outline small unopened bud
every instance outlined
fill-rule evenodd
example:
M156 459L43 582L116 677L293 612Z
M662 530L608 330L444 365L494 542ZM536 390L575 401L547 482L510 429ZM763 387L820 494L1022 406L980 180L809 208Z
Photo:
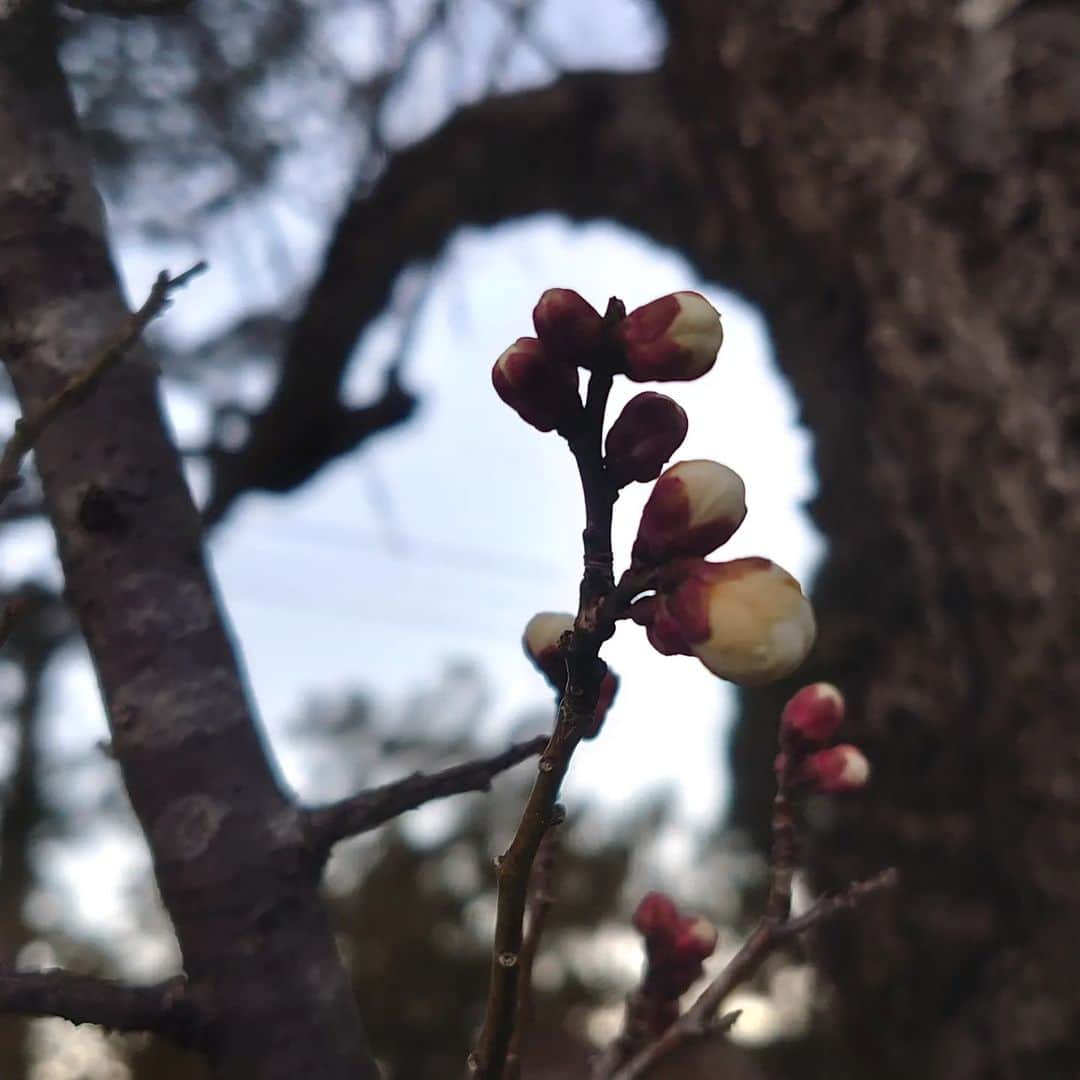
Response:
M719 936L716 927L706 918L700 916L685 919L675 942L676 951L686 957L701 961L711 956L717 945Z
M869 762L857 747L847 744L843 744L817 752L809 756L802 765L802 777L807 783L823 792L832 793L857 790L865 786L869 781L871 770Z
M537 338L521 337L502 354L493 366L492 383L500 398L511 407L528 423L544 433L557 428L573 418L581 409L576 368L552 360Z
M803 662L813 643L816 631L812 608L794 577L767 559L752 557L717 564L693 559L671 566L672 580L657 597L650 629L668 619L691 653L717 676L745 686L763 685L790 674Z
M740 476L728 467L709 460L691 460L678 463L661 473L644 508L632 553L633 562L640 565L654 565L681 556L705 556L727 541L743 521L746 515L745 486Z
M555 688L561 690L566 682L565 662L560 651L560 641L565 632L574 628L574 615L562 612L541 612L534 615L526 625L522 640L524 651L538 669L551 681Z
M673 938L678 931L681 917L674 901L664 893L653 891L646 894L639 903L632 918L632 924L647 941L659 939Z
M803 687L785 705L780 719L783 728L796 733L809 742L826 743L836 732L843 720L845 704L843 696L835 686L822 682Z
M578 292L568 289L555 288L544 291L533 313L533 322L538 337L550 355L558 362L587 367L604 343L604 322L602 316Z
M619 325L618 335L624 347L628 377L634 381L667 381L696 379L712 369L723 340L723 332L719 314L705 298L696 292L683 291L661 297L632 311Z
M685 439L688 428L688 420L685 412L675 401L665 395L653 392L644 392L630 399L608 432L605 443L607 469L613 480L621 486L631 481L643 482L656 479L664 465Z

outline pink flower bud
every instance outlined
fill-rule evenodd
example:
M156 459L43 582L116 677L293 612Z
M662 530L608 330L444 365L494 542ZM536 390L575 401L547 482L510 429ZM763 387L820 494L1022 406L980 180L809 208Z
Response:
M557 612L540 612L533 616L526 625L522 640L523 648L536 667L551 681L555 688L561 690L566 683L566 672L565 661L560 652L559 643L564 633L574 627L574 616L569 613Z
M704 375L713 367L723 339L723 332L719 314L706 299L696 292L683 291L664 296L632 311L619 326L618 335L624 347L628 378L637 382L654 381L692 380Z
M644 508L632 553L633 562L640 565L655 565L680 556L705 556L727 541L746 516L745 486L737 473L723 465L707 460L691 460L678 463L661 473Z
M631 481L643 482L655 479L664 465L685 439L688 428L688 419L683 409L669 397L655 392L644 392L630 399L608 432L605 443L607 469L615 482L621 486Z
M711 956L717 945L719 936L716 927L707 919L701 916L684 919L674 943L674 950L678 955L699 962Z
M604 345L604 322L602 316L578 292L568 289L555 288L544 291L532 314L537 335L547 351L557 361L572 365L589 366L591 359Z
M869 781L871 770L869 762L859 749L851 745L841 744L810 755L802 765L802 780L823 792L833 793L857 790L865 786Z
M816 632L812 609L795 578L767 559L753 557L717 564L695 559L672 565L670 581L658 595L650 629L669 619L689 651L716 675L744 686L763 685L788 675L798 667L812 647Z
M675 903L667 894L653 891L646 894L639 903L632 918L633 927L648 941L673 939L678 930L681 918Z
M845 704L843 696L835 686L822 682L803 687L787 703L782 711L781 722L782 726L811 742L826 743L835 733L843 720Z
M552 360L536 338L521 337L497 359L492 372L493 386L501 399L510 406L528 423L543 432L558 428L577 414L581 409L576 368Z

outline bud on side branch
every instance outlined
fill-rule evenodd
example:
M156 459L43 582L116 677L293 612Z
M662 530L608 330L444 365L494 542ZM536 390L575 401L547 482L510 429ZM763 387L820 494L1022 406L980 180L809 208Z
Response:
M781 716L781 723L784 729L795 733L810 743L824 743L831 739L841 725L844 716L845 706L843 695L835 686L827 683L816 683L802 688L786 703Z
M847 744L843 744L811 754L803 764L801 778L804 782L822 792L835 793L857 790L867 785L872 769L867 759L857 747Z

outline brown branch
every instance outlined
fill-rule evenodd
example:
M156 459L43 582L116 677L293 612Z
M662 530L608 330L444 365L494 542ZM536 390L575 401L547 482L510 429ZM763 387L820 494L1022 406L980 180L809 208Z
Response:
M115 17L128 17L164 15L174 15L184 12L193 4L194 0L63 0L66 6L82 11L95 14L103 14Z
M557 830L553 827L545 834L533 868L529 900L527 905L528 921L520 953L520 989L514 1026L507 1055L505 1072L506 1080L519 1080L524 1039L532 1019L534 1003L533 998L532 973L539 946L554 899L554 873L559 851Z
M72 377L32 415L22 417L15 422L14 431L0 455L0 503L21 484L18 474L23 459L32 450L43 433L60 415L86 400L94 391L104 375L123 358L141 335L145 328L168 304L172 292L206 269L205 262L200 262L175 277L163 271L159 274L146 300L138 310L128 315L119 329L84 369Z
M611 374L598 368L590 377L585 405L574 431L562 431L577 462L585 502L584 565L577 617L563 645L567 667L567 681L559 705L555 728L539 762L537 776L511 845L497 863L498 896L493 949L484 1022L474 1052L468 1056L468 1075L486 1080L500 1080L505 1074L506 1059L514 1026L521 983L521 955L525 909L533 864L547 831L556 820L556 801L574 751L594 717L604 668L599 659L599 648L615 631L614 609L622 597L614 582L611 533L612 513L617 491L605 473L601 446L605 411L613 380ZM622 303L612 298L605 319L611 328L626 314Z
M42 972L0 973L0 1014L59 1017L76 1024L92 1023L115 1031L151 1031L188 1046L196 1045L200 1037L202 1017L190 993L187 980L180 976L147 986L133 986L117 981L76 974L59 969Z
M493 224L552 209L575 219L617 218L665 243L693 250L702 217L694 212L696 167L684 130L667 98L662 77L652 73L585 72L569 75L542 89L498 97L462 109L433 135L395 153L373 189L361 182L332 231L324 263L286 344L276 387L264 410L252 419L248 438L220 473L215 469L211 501L215 518L224 515L235 500L249 490L290 491L350 446L325 441L312 448L312 435L340 409L340 387L360 334L388 305L396 282L406 268L435 259L461 226ZM739 282L738 266L732 266L732 280Z
M398 781L364 791L356 795L326 806L307 809L304 813L309 846L323 858L335 843L370 830L429 802L462 793L489 790L494 777L528 758L541 753L547 742L546 736L538 737L514 744L499 754L461 764L431 774L417 773Z
M724 1000L739 986L753 976L767 957L781 945L804 932L831 920L841 913L852 910L870 896L898 884L898 875L896 869L888 869L871 878L852 885L835 896L822 898L801 916L778 921L767 917L762 919L740 949L685 1013L655 1041L612 1075L614 1080L636 1080L647 1075L655 1065L683 1046L724 1030L734 1022L734 1014L727 1014L718 1020L717 1013Z

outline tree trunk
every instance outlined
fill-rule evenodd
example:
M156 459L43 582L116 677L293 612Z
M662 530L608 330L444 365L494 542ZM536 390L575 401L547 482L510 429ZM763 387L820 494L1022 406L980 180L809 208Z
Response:
M1071 355L1080 332L1080 82L1080 10L1070 4L762 3L719 5L703 0L664 3L672 34L667 73L697 147L707 196L696 259L703 268L734 258L742 267L734 284L762 306L813 436L821 488L812 511L830 546L814 595L822 620L820 646L799 681L826 677L842 686L852 707L848 733L866 747L877 768L872 792L819 827L810 859L816 885L831 887L887 864L899 865L904 881L894 905L828 933L821 956L837 988L837 1045L828 1074L946 1080L998 1077L1064 1078L1080 1074L1080 988L1072 969L1080 915L1080 665L1074 654L1080 628L1080 472L1080 375ZM736 821L764 835L775 717L789 686L748 695L735 747Z
M154 366L140 345L132 356L106 376L90 399L62 417L40 438L37 459L65 573L67 595L87 641L105 699L115 758L153 854L157 882L179 939L189 981L208 1018L204 1046L220 1078L359 1080L377 1075L317 889L318 866L305 859L299 811L281 786L267 757L204 562L199 521L158 407ZM0 347L25 414L33 414L113 336L127 314L106 242L101 207L56 55L54 27L33 5L33 13L7 15L0 34Z

